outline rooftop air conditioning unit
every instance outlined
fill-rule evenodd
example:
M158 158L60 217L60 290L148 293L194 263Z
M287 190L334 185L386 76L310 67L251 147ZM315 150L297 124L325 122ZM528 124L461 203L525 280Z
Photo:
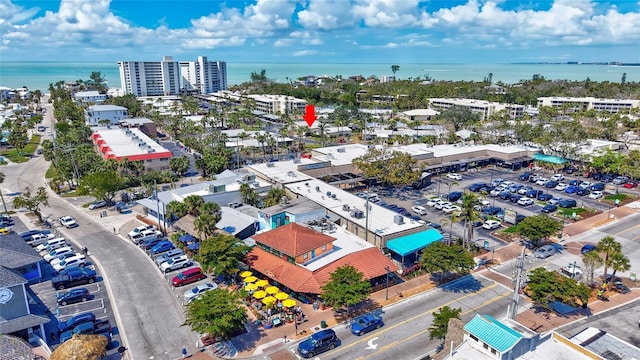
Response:
M287 200L288 200L287 196L282 196L281 199L281 204L283 205L287 204Z
M316 191L316 192L320 192L321 191L319 186L317 186L315 187Z
M338 147L337 152L342 153L343 153L347 150L344 148L339 148Z
M401 225L404 223L404 217L401 215L394 215L394 224Z
M336 199L337 197L338 196L334 193L332 193L331 196L332 199Z
M344 212L345 211L350 211L350 206L348 204L344 204L342 208Z
M353 209L350 213L350 216L357 219L361 219L364 218L364 214L362 210L357 209Z
M309 187L310 186L308 182L306 182L305 185L307 187Z
M273 167L276 165L272 162L268 162L267 165L267 167Z
M333 194L329 191L326 192L327 197L331 197L332 195Z

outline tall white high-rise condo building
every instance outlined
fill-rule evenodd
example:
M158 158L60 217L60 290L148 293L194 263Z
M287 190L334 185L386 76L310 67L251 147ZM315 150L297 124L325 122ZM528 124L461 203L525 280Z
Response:
M118 61L122 88L125 94L133 94L137 96L153 96L176 95L184 93L198 93L203 94L225 90L227 85L226 61L208 61L205 56L199 56L196 62L180 61L174 61L171 56L164 56L162 61Z

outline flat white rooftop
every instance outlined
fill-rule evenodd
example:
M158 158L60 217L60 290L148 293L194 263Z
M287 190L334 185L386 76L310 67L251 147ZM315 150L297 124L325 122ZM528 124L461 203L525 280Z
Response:
M259 173L270 179L282 184L292 183L301 181L312 180L313 178L305 174L298 171L298 166L303 165L315 164L319 161L305 158L300 158L298 163L294 162L294 160L287 160L249 165L248 168L253 172Z
M171 152L153 140L137 128L126 129L116 128L97 128L93 131L104 141L104 145L108 146L112 155L118 158L125 157L132 157L137 155L144 156L150 156L150 158L171 157ZM129 159L132 160L142 160L140 159Z
M288 184L284 186L292 192L308 199L345 218L346 218L364 228L367 227L366 220L366 216L359 219L350 216L353 209L358 209L366 213L366 200L355 195L332 186L322 181L315 179L310 180L293 184ZM390 210L369 202L368 223L368 230L374 232L381 236L388 236L397 233L417 228L424 227L424 225L410 219L403 217L405 221L401 224L394 223L394 216L399 215ZM327 193L336 195L335 199Z

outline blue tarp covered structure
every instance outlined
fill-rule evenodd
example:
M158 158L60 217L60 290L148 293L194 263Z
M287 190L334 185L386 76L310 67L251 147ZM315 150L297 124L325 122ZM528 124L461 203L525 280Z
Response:
M190 242L195 240L195 239L192 235L188 234L183 234L185 235L180 236L178 240L184 243Z
M195 251L199 250L200 246L200 243L198 242L194 243L192 243L187 246L188 249L191 250Z
M420 232L394 239L387 242L387 248L391 251L396 253L404 257L406 255L417 251L423 249L431 243L442 240L443 238L442 234L435 229L431 229Z

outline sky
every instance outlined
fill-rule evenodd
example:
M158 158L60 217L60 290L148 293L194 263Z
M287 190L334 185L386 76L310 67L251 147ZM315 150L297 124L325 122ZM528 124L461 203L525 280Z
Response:
M198 55L229 62L326 63L500 63L539 62L597 62L616 61L640 63L640 0L587 1L583 0L530 1L500 0L489 1L473 0L447 1L439 0L82 0L0 0L0 61L159 61L164 54L179 60L194 60Z

